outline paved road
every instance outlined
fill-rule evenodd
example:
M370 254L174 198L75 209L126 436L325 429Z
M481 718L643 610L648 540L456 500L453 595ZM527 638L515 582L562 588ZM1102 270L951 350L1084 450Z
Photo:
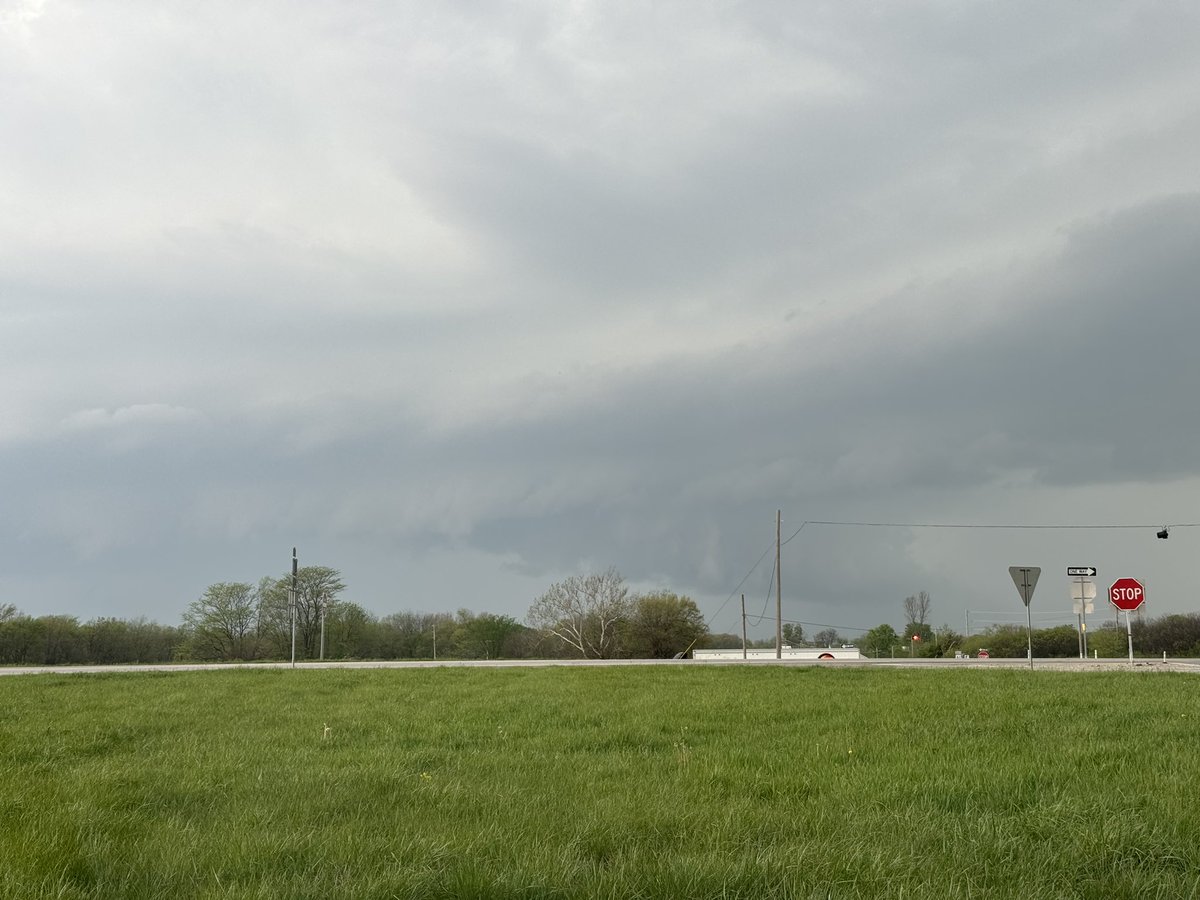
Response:
M807 666L951 669L958 668L987 669L1020 669L1029 667L1028 659L966 659L874 659L819 661L815 660L583 660L536 660L354 661L298 662L295 669L392 669L446 667L485 668L608 666ZM284 662L237 663L188 663L143 665L0 667L0 675L77 674L214 671L237 669L290 669L292 664ZM1127 660L1046 659L1034 659L1034 669L1046 671L1124 671L1147 672L1177 671L1200 673L1200 659L1136 659L1132 667Z

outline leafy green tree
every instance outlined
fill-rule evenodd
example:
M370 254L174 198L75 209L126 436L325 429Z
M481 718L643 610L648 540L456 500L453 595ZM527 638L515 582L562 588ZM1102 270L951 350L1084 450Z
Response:
M619 573L612 567L603 573L571 577L552 585L530 608L527 618L528 625L555 638L584 658L611 658L619 654L621 630L632 609L628 589Z
M221 660L245 660L257 657L259 650L259 597L253 585L242 582L221 582L209 586L201 597L191 603L183 617L184 627L188 634L187 653L198 659Z
M1099 658L1118 658L1125 657L1128 652L1128 638L1123 622L1118 625L1112 622L1107 622L1094 630L1089 628L1088 633L1088 651ZM1138 646L1135 639L1135 648Z
M802 626L798 623L784 623L782 627L782 637L784 643L794 647L798 647L803 646L805 640Z
M409 611L387 614L380 619L378 640L380 657L388 659L429 657L429 652L421 652L429 626L426 615Z
M943 624L933 632L927 642L923 642L920 649L921 655L934 658L954 656L954 652L962 649L964 640L963 636L948 625Z
M892 655L897 647L903 645L900 637L891 625L886 623L875 627L867 632L861 642L861 648L864 654L873 657L887 657Z
M691 598L666 591L658 591L636 596L625 629L626 650L633 658L670 658L687 651L698 643L708 632L704 618L696 603Z
M342 601L331 607L327 614L326 629L326 658L334 659L357 658L369 658L374 656L373 629L374 619L366 610L357 603Z
M511 638L523 630L523 626L512 617L485 613L476 615L467 610L460 610L456 636L459 654L467 658L497 659L506 655L506 647L511 642Z
M182 629L157 623L141 617L125 621L127 644L126 648L127 658L122 661L135 663L146 662L166 662L174 659L181 654L184 638Z
M113 664L130 662L133 654L129 623L116 618L98 618L83 626L88 648L88 658L90 662L98 664Z
M1067 658L1079 656L1079 648L1078 633L1075 626L1069 625L1061 625L1048 628L1034 629L1032 633L1032 649L1035 657L1046 657ZM1029 637L1027 633L1025 650L1021 655L1028 655Z
M87 661L87 648L86 637L76 616L52 615L40 617L37 621L41 627L44 652L41 662L46 665L77 664Z
M43 628L38 621L28 615L18 614L0 622L0 662L7 664L32 664L44 662L44 649Z
M709 633L702 638L698 646L708 649L742 649L742 639L741 635L729 633Z
M919 635L920 642L928 642L933 640L934 634L932 627L924 623L919 623L909 622L905 627L902 633L902 643L910 641L914 634Z
M981 648L986 648L991 656L997 658L1024 658L1027 653L1027 635L1025 626L1007 624L989 626L982 633L974 635L964 642L963 650L975 656Z
M1194 656L1200 654L1200 614L1190 613L1186 614L1172 614L1153 619L1144 620L1135 616L1132 625L1135 651L1147 654L1158 655L1164 652L1172 656Z
M378 656L387 659L426 659L449 656L454 647L456 624L453 616L446 613L425 613L404 611L390 614L379 620L376 632L377 636Z

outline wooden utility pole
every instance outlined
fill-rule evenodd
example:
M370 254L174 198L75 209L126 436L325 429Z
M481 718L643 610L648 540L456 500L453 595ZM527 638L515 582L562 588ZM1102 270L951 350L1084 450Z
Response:
M742 632L743 654L743 659L747 660L747 637L746 622L745 603L744 592L741 596L741 616Z
M781 510L777 510L777 534L776 571L777 624L776 635L776 659L782 659L782 614L781 591Z

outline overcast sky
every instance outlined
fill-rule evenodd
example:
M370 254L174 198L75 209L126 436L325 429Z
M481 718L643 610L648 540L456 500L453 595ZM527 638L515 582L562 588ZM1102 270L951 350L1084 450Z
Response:
M1066 565L1097 565L1101 591L1119 575L1146 581L1150 614L1199 610L1196 527L1156 541L1156 528L1200 521L1200 6L1181 2L656 2L406 2L0 0L0 599L34 615L143 616L172 625L209 583L283 575L292 556L341 570L349 598L375 613L468 609L523 616L538 593L563 576L616 567L636 589L666 588L695 598L715 631L738 631L740 592L755 616L768 606L777 508L783 514L783 617L843 628L903 623L902 598L928 590L935 625L1025 618L1008 566L1044 567L1032 609L1045 621L1071 621ZM923 528L809 524L805 521L985 525L1146 525L1150 528Z

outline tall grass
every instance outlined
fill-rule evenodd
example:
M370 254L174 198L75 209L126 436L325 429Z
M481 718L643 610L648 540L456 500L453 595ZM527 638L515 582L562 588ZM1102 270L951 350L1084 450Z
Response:
M89 676L28 676L0 679L0 897L121 898L814 897L1185 897L1200 894L1200 832L1197 681L1182 675L682 666L582 669L241 671Z

